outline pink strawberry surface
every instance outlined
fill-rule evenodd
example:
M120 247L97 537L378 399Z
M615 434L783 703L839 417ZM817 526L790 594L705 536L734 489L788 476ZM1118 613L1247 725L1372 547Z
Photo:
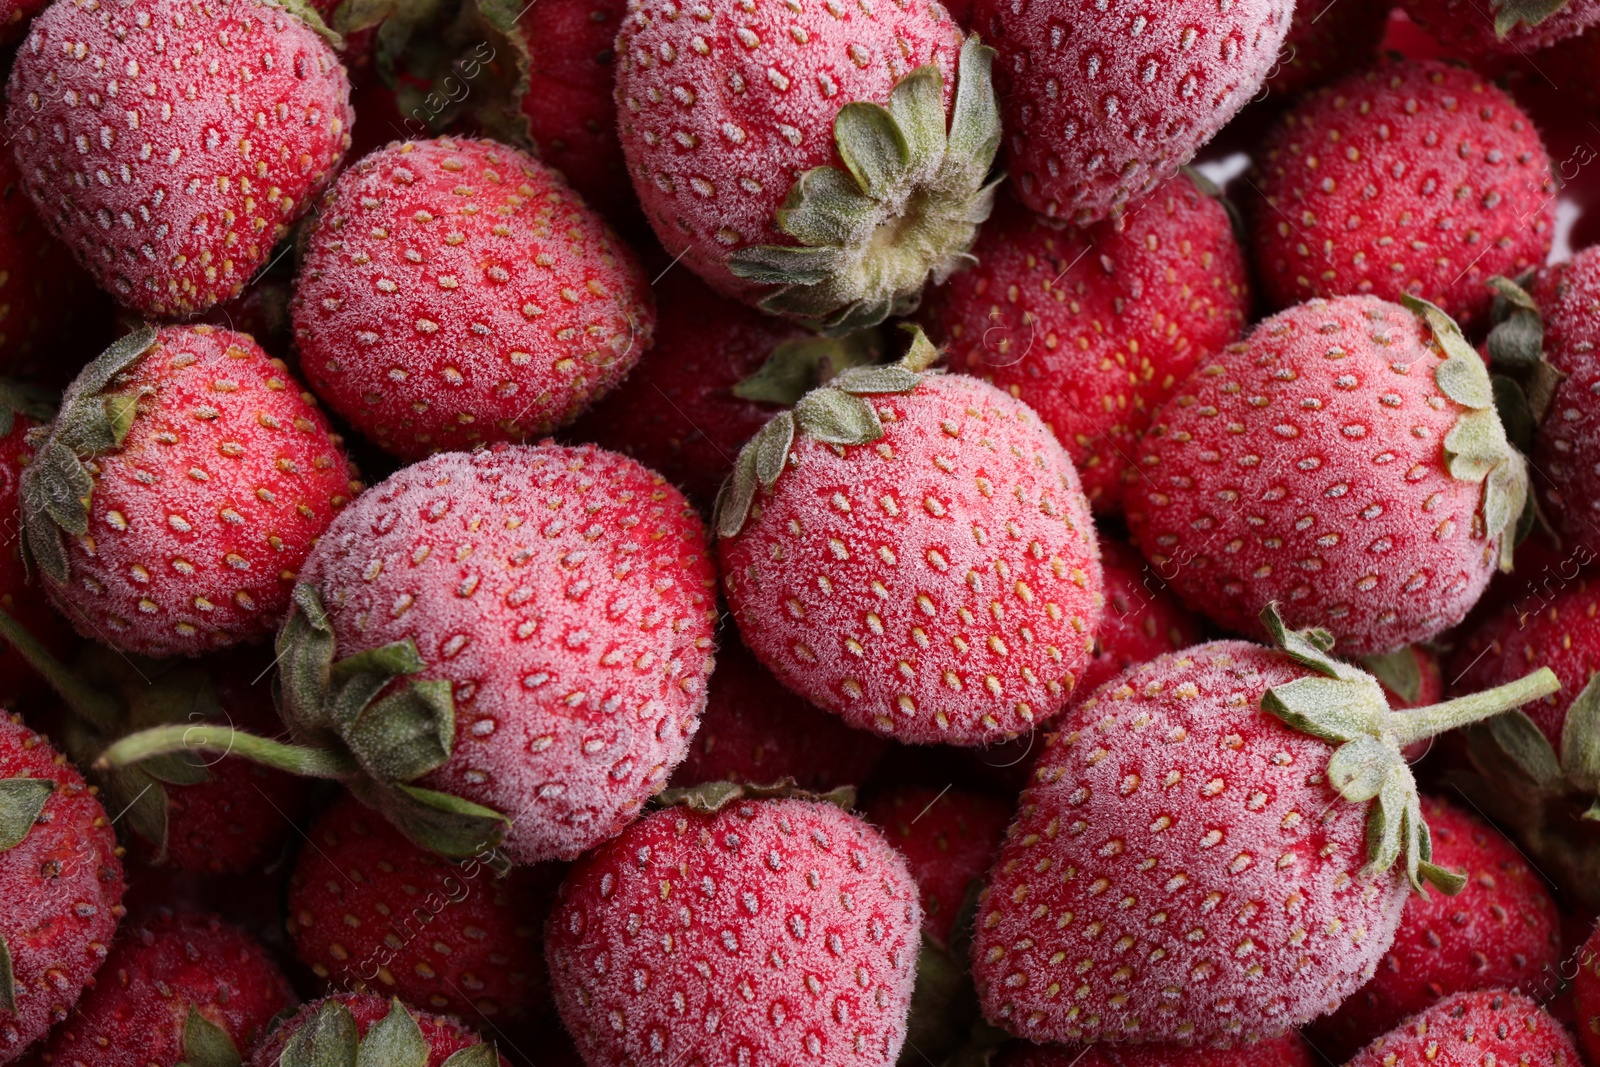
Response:
M1484 484L1450 475L1442 442L1468 409L1444 394L1435 377L1446 353L1420 318L1405 308L1367 296L1302 304L1263 321L1242 341L1200 368L1157 415L1140 451L1141 478L1131 488L1126 513L1135 542L1190 607L1230 630L1260 633L1256 614L1267 601L1280 600L1290 626L1324 626L1337 637L1343 656L1381 652L1436 635L1465 617L1498 566L1499 536L1486 536L1481 515Z
M7 120L22 177L42 217L100 283L128 308L152 316L186 316L239 293L331 175L350 140L349 80L336 55L317 32L283 7L260 0L228 0L206 5L185 0L139 0L110 6L88 0L50 4L33 22L10 73Z
M1156 406L1203 360L1237 338L1251 307L1247 266L1224 207L1181 176L1169 180L1125 216L1081 230L1060 229L1006 197L972 249L978 263L931 292L932 307L924 316L936 341L946 345L949 367L982 378L1031 405L1068 450L1096 512L1118 512L1136 444Z
M1287 112L1256 154L1261 202L1252 201L1254 255L1266 294L1280 308L1320 295L1367 294L1393 300L1408 292L1431 301L1470 327L1484 321L1494 294L1484 283L1494 275L1516 276L1541 263L1551 246L1555 193L1548 156L1535 126L1514 100L1476 72L1436 62L1390 62L1353 74L1306 97Z
M1600 323L1600 247L1581 250L1572 260L1546 268L1537 275L1529 293L1538 304L1545 329L1543 356L1567 378L1556 388L1548 415L1540 427L1531 461L1542 476L1536 479L1541 504L1566 537L1582 544L1600 545L1600 356L1596 350L1596 330Z
M1221 641L1161 657L1072 709L1049 737L978 907L973 955L980 1000L988 1020L1032 1041L1246 1041L1275 1036L1332 1009L1369 979L1393 938L1411 889L1399 871L1365 875L1367 804L1348 803L1326 782L1330 743L1296 731L1257 707L1266 690L1309 674L1280 653L1240 641Z
M798 434L787 467L770 492L761 492L738 536L718 541L724 589L746 645L791 689L858 726L913 743L983 744L1026 731L1064 708L1088 659L1103 600L1096 537L1076 472L1055 439L1026 405L974 378L933 373L923 376L913 393L872 396L884 437L866 445L832 446Z
M637 259L556 173L522 151L484 139L399 142L372 154L344 173L325 199L317 225L306 241L293 306L295 336L308 382L327 403L381 446L406 459L493 442L537 436L573 419L593 400L618 383L652 342L655 321L653 303Z
M662 245L724 295L752 297L762 286L733 277L725 262L728 254L751 245L793 244L775 223L796 176L816 166L838 165L833 120L842 107L857 100L887 105L894 84L918 65L934 64L943 76L945 105L951 101L961 32L937 0L863 6L828 3L800 7L713 0L685 19L677 0L643 0L629 11L617 40L617 98L621 143L639 200Z
M1399 5L1446 49L1469 60L1491 60L1504 55L1529 55L1600 23L1600 3L1595 0L1503 0L1485 5L1472 0L1401 0Z
M1075 4L1068 10L1052 4L1019 4L1004 0L978 0L972 5L971 27L999 50L995 70L1005 128L1006 165L1020 199L1036 212L1082 224L1096 222L1131 206L1184 164L1254 96L1274 66L1295 6L1286 0L1171 0L1158 4Z
M1571 1038L1557 1021L1524 994L1501 989L1457 994L1412 1018L1376 1040L1349 1061L1346 1067L1487 1067L1500 1064L1536 1067L1582 1067Z
M615 1067L632 1063L808 1063L831 1067L894 1063L901 1049L916 963L920 917L916 886L899 855L867 823L831 805L798 800L733 801L714 815L678 808L655 812L579 862L570 872L547 928L546 944L558 1009L589 1067Z
M701 521L677 491L629 459L594 448L540 445L441 454L403 469L358 499L320 541L303 573L319 589L335 633L339 658L410 638L426 665L418 678L447 680L452 687L456 741L453 757L421 784L481 803L511 818L504 849L519 864L575 855L620 831L683 758L703 705L712 661L714 574Z

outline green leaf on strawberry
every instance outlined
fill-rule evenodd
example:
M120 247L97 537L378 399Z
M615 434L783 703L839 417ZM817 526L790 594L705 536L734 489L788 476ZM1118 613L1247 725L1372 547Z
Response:
M1532 28L1538 26L1552 16L1567 7L1569 0L1490 0L1490 5L1494 12L1495 32L1502 41L1520 25Z
M883 338L877 330L865 330L840 338L802 338L783 342L776 346L760 369L732 387L732 394L743 399L792 407L802 396L846 370L875 363L882 356Z
M360 1044L357 1059L358 1067L425 1067L429 1051L427 1043L416 1020L396 998L388 1015L370 1028Z
M499 1058L494 1046L481 1044L457 1051L445 1061L442 1067L497 1067Z
M240 1067L242 1059L236 1045L226 1030L202 1016L195 1007L191 1006L186 1019L183 1038L184 1060L178 1067Z

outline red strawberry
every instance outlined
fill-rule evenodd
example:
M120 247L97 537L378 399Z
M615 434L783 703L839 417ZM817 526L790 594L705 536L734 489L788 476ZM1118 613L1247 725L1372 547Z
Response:
M1394 62L1352 75L1307 97L1284 115L1257 156L1257 185L1265 201L1255 205L1253 231L1255 257L1269 298L1282 308L1313 297L1360 293L1393 300L1406 293L1432 301L1470 327L1483 323L1494 294L1483 282L1495 275L1515 276L1542 262L1551 245L1555 192L1549 159L1532 122L1513 100L1477 73L1436 62Z
M52 1032L36 1063L61 1067L180 1067L184 1064L234 1063L262 1037L273 1018L296 1003L287 979L259 944L240 930L213 917L166 912L127 930L104 964L98 984L86 994L71 1016Z
M1129 668L1147 662L1164 653L1177 651L1201 641L1203 634L1200 622L1185 609L1152 565L1121 540L1102 536L1100 546L1106 605L1096 632L1093 658L1083 674L1078 691L1085 696Z
M1542 477L1541 499L1548 514L1565 535L1581 543L1600 544L1600 391L1600 359L1596 352L1595 329L1600 320L1600 248L1585 249L1569 261L1539 271L1528 292L1538 307L1543 326L1543 358L1566 378L1555 386L1547 414L1538 430L1532 460Z
M987 176L1000 135L990 76L991 51L963 34L935 0L869 6L834 4L797 8L713 0L685 19L676 0L644 0L632 8L617 40L619 132L636 191L662 245L720 292L838 334L913 310L926 277L942 280L957 269L993 202Z
M1081 1049L1068 1046L1036 1045L1024 1042L1010 1042L1000 1050L993 1062L995 1067L1317 1067L1319 1061L1302 1038L1292 1033L1282 1037L1240 1047L1217 1049L1190 1046L1155 1044L1122 1047L1098 1044Z
M7 961L0 969L0 1064L12 1063L53 1025L65 1019L104 961L121 915L124 884L120 855L106 813L77 772L41 738L15 720L0 713L0 901L0 957Z
M1375 54L1384 38L1391 7L1389 0L1343 0L1330 4L1311 1L1296 5L1277 65L1264 83L1264 89L1274 96L1291 96L1328 81L1356 67L1365 65Z
M262 637L276 629L307 551L358 488L338 439L280 361L271 360L248 336L206 326L152 328L146 326L116 342L77 376L22 479L23 517L28 547L56 603L81 634L141 655L194 654Z
M864 781L888 745L879 737L847 726L839 719L785 690L742 644L736 634L726 634L719 643L716 670L710 682L707 703L687 755L672 776L672 785L682 788L714 781L734 781L754 785L771 785L791 778L800 788L821 793Z
M1459 896L1412 896L1407 903L1394 944L1379 963L1375 977L1343 1003L1337 1012L1314 1023L1310 1034L1317 1047L1337 1060L1345 1060L1363 1045L1446 996L1470 990L1500 988L1536 989L1545 978L1553 978L1560 959L1560 924L1555 902L1540 876L1498 830L1464 810L1431 798L1422 798L1422 813L1433 834L1434 863L1466 873L1467 885Z
M1067 449L1097 512L1117 512L1121 509L1123 481L1152 412L1195 366L1237 338L1250 308L1246 265L1224 206L1198 189L1188 176L1172 178L1125 216L1083 230L1061 229L1007 200L973 249L978 265L952 277L934 296L934 307L926 317L935 339L947 344L950 368L979 376L1032 406Z
M370 995L341 994L308 1004L271 1031L248 1061L251 1067L295 1067L328 1064L380 1064L384 1067L510 1067L506 1060L476 1034L454 1018L417 1012L398 1001Z
M1135 542L1190 607L1228 629L1259 632L1255 616L1267 601L1282 601L1290 625L1327 625L1345 655L1365 655L1430 638L1460 621L1484 590L1498 563L1508 568L1513 529L1525 509L1527 465L1505 439L1483 362L1439 309L1410 298L1406 308L1367 296L1309 302L1270 318L1195 374L1156 416L1141 449L1141 479L1131 487L1126 510Z
M417 844L453 859L473 856L502 839L514 864L572 857L617 833L664 783L685 752L702 708L712 657L714 576L701 523L684 499L658 476L611 452L546 444L442 454L401 470L346 509L309 556L278 644L283 715L299 748L223 729L166 727L125 739L106 753L103 762L117 767L176 751L225 751L308 774L341 779Z
M381 992L439 1012L500 1023L532 1018L549 993L539 939L556 879L545 868L517 868L502 876L490 854L451 864L417 847L355 800L347 796L325 812L311 829L293 872L288 901L288 925L299 959L330 986L358 992Z
M747 646L792 690L858 726L914 743L982 744L1022 733L1062 710L1087 662L1103 599L1095 535L1076 472L1057 442L1026 405L973 378L921 372L936 355L921 334L899 365L848 370L770 422L742 453L718 509L719 556L727 599Z
M749 386L739 387L783 352L800 356L829 350L803 328L763 314L715 294L689 271L669 269L656 285L659 319L654 345L628 379L567 431L573 440L590 440L636 459L677 485L695 502L707 507L732 469L740 448L774 415L777 403L797 400L774 391L756 394L766 399L748 399ZM807 375L803 388L819 383Z
M1577 1022L1576 1033L1579 1043L1591 1061L1600 1058L1600 928L1596 928L1574 957L1578 969L1572 981Z
M1240 0L1221 5L1205 0L1178 0L1158 5L1077 5L1070 20L1055 5L976 0L971 24L999 49L995 72L1007 133L1007 164L1022 202L1039 213L1087 225L1119 213L1155 189L1204 145L1254 96L1272 70L1295 6L1285 0Z
M1400 0L1401 7L1450 51L1469 59L1488 59L1507 54L1527 55L1600 23L1600 0L1499 0L1482 6L1473 0Z
M923 912L922 933L940 946L949 946L960 909L973 881L985 875L1011 817L1011 806L985 795L963 790L939 790L918 786L904 786L877 795L866 807L863 816L881 829L887 841L901 853L918 888Z
M7 118L21 174L42 218L92 275L125 306L149 316L183 316L237 295L331 175L350 141L349 83L343 67L316 27L268 0L230 0L203 6L181 0L136 0L110 7L87 0L61 0L37 16L10 72ZM315 20L308 6L298 5L297 14Z
M1502 989L1456 994L1393 1029L1350 1060L1346 1067L1473 1067L1515 1064L1542 1067L1582 1067L1576 1050L1563 1028L1534 1002L1521 994Z
M574 419L589 403L619 382L653 340L654 310L642 271L634 256L556 174L521 151L491 142L441 139L395 144L366 157L340 177L326 198L317 225L306 242L292 310L296 339L309 383L330 406L385 449L409 459L484 443L537 436Z
M642 1063L807 1063L823 1065L893 1064L901 1049L917 959L918 892L904 862L868 824L828 804L796 800L732 800L715 812L686 808L665 809L641 820L575 865L564 884L545 936L557 1006L589 1067Z
M1277 1035L1331 1009L1370 978L1395 935L1410 886L1460 891L1464 879L1436 863L1402 748L1415 740L1501 711L1554 686L1553 676L1542 671L1507 688L1403 715L1392 714L1375 678L1329 657L1326 631L1287 632L1270 606L1262 617L1282 651L1236 641L1214 642L1160 657L1074 707L1049 739L978 907L973 957L980 1002L989 1021L1034 1041L1251 1041Z

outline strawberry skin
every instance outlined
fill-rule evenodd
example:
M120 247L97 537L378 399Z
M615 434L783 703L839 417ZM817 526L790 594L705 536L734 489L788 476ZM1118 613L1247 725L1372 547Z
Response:
M1535 53L1600 23L1600 3L1595 0L1558 0L1554 3L1513 0L1484 7L1470 0L1400 0L1399 4L1411 18L1425 28L1450 53L1472 61ZM1502 30L1501 21L1509 23Z
M636 258L555 172L521 151L488 140L399 142L370 155L344 173L325 199L317 225L307 242L292 309L295 335L309 384L327 403L380 446L408 460L490 442L523 440L565 424L622 379L652 341L655 318L650 291Z
M279 1067L286 1048L300 1035L316 1032L318 1022L332 1005L342 1006L354 1020L356 1036L364 1038L396 1010L409 1014L420 1032L425 1056L415 1062L397 1062L380 1058L385 1050L375 1050L362 1057L362 1062L374 1061L388 1067L443 1067L453 1056L486 1044L480 1036L453 1017L424 1013L407 1007L399 1001L378 996L343 993L306 1004L293 1015L274 1028L258 1046L248 1061L249 1067ZM491 1053L480 1059L467 1055L451 1067L464 1062L473 1065L510 1067L504 1056ZM308 1062L356 1063L355 1049L350 1049L350 1056Z
M1246 0L1220 5L1209 0L1176 0L1158 5L1074 5L1070 21L1056 5L975 0L970 24L999 50L995 70L1004 118L1007 169L1014 177L1018 197L1035 212L1084 225L1115 215L1150 193L1210 140L1256 93L1273 68L1295 5L1285 0Z
M1250 307L1247 267L1224 207L1183 176L1170 179L1127 215L1079 231L1054 226L1006 198L972 250L978 262L936 290L926 320L935 340L946 345L948 366L990 382L1032 406L1067 449L1096 512L1120 512L1124 476L1152 412L1194 366L1237 338Z
M1378 1039L1349 1061L1346 1067L1477 1067L1494 1064L1534 1067L1581 1067L1581 1060L1564 1028L1537 1004L1521 994L1503 989L1457 994L1405 1022Z
M1102 536L1099 542L1106 603L1095 638L1094 655L1081 680L1078 692L1086 695L1129 668L1200 642L1204 634L1200 621L1190 614L1155 570L1139 553L1117 538Z
M330 987L395 996L430 1010L502 1024L532 1017L549 993L539 938L556 879L544 868L515 868L503 876L477 858L453 864L418 848L357 801L347 795L321 816L307 835L310 846L301 852L290 882L287 924L299 959Z
M322 593L341 657L411 639L425 665L418 679L448 681L453 694L456 744L452 758L422 783L500 811L512 820L503 847L516 864L571 857L615 834L664 783L687 749L705 700L712 659L715 577L700 519L675 489L631 460L594 448L539 445L442 454L401 470L348 508L309 557L303 576Z
M746 650L736 634L728 634L719 642L716 669L709 684L707 703L687 756L674 773L671 785L682 788L713 781L735 781L753 785L771 785L791 778L800 788L820 793L864 782L888 745L879 737L847 726L837 718L788 691Z
M1012 1042L1002 1048L993 1061L994 1067L1316 1067L1320 1063L1302 1038L1292 1033L1281 1037L1239 1047L1216 1049L1191 1046L1160 1044L1125 1047L1098 1044L1083 1048Z
M558 1009L589 1067L613 1067L634 1063L702 1063L709 1067L768 1062L832 1065L893 1064L901 1049L916 963L920 915L915 884L898 854L866 823L828 804L796 800L735 800L713 815L677 807L649 815L579 862L569 874L548 925L546 944Z
M65 1019L106 958L112 938L123 912L124 879L119 849L105 811L83 779L47 741L8 716L0 715L0 780L39 779L56 783L34 824L18 844L0 852L0 896L7 904L0 912L0 935L8 949L14 982L15 1014L0 1006L0 1064L12 1063L53 1025Z
M1543 475L1541 501L1566 536L1584 544L1600 540L1600 360L1595 351L1596 326L1600 323L1600 249L1592 248L1578 252L1570 261L1540 270L1529 292L1539 306L1544 328L1544 359L1569 377L1557 386L1547 416L1539 428L1532 460Z
M1257 184L1266 202L1256 204L1252 228L1255 257L1267 296L1280 308L1314 297L1356 293L1394 299L1407 293L1428 299L1469 326L1480 324L1488 313L1494 292L1483 283L1497 274L1512 278L1542 263L1551 246L1555 193L1548 156L1532 122L1513 100L1478 73L1436 62L1382 64L1312 93L1283 116L1257 156Z
M1156 416L1140 452L1141 479L1131 486L1126 513L1135 542L1190 607L1230 630L1260 633L1256 614L1267 601L1281 600L1290 626L1327 626L1344 656L1376 653L1430 638L1462 619L1484 590L1497 565L1501 537L1487 534L1479 508L1486 496L1483 483L1452 478L1442 443L1469 409L1445 395L1435 376L1446 352L1429 326L1406 308L1369 297L1346 297L1303 304L1261 322L1248 337L1199 369Z
M789 688L853 724L911 743L984 744L1025 732L1063 709L1087 663L1103 600L1096 536L1076 472L1055 439L1026 405L972 377L924 374L912 392L871 397L885 433L869 445L838 446L798 433L781 478L758 496L741 531L718 542L725 593L747 647Z
M37 1059L41 1067L175 1067L195 1057L186 1051L186 1026L192 1012L227 1036L238 1053L248 1053L278 1014L294 1006L296 999L288 981L260 944L240 930L213 917L163 912L124 931L101 971L99 981L62 1025L55 1029Z
M1440 800L1424 797L1421 810L1433 833L1435 862L1468 873L1467 887L1455 898L1438 893L1410 896L1393 945L1378 965L1376 975L1333 1014L1314 1023L1311 1031L1313 1042L1327 1053L1343 1060L1371 1040L1448 995L1476 989L1508 988L1537 989L1541 981L1553 978L1561 958L1560 921L1556 905L1543 880L1501 832L1470 813Z
M273 633L286 609L295 577L312 545L360 486L326 420L282 365L244 335L207 326L172 326L127 337L101 357L122 366L102 391L92 363L62 401L64 414L102 402L101 395L138 399L121 444L97 454L73 452L92 483L83 531L60 530L43 506L60 474L36 461L23 476L24 526L53 601L82 635L143 656L193 655ZM51 448L64 449L65 414L50 429Z
M995 856L1011 815L1011 806L983 794L962 790L940 790L919 786L902 786L876 795L863 811L864 817L879 828L888 842L900 853L918 887L923 914L921 927L925 936L942 946L948 946L971 882L982 877Z
M680 487L692 501L709 508L742 445L764 425L776 410L772 405L735 396L732 387L759 370L779 344L807 337L809 331L715 294L689 271L671 269L657 283L659 318L654 345L623 384L593 408L567 432L573 440L587 440L632 457Z
M336 55L315 30L280 6L260 0L228 0L212 6L187 0L138 0L113 7L86 0L50 4L33 22L12 68L8 88L8 124L20 134L12 142L24 181L43 219L107 292L141 315L175 317L201 311L239 292L332 174L350 140L349 80Z
M1071 710L1049 738L979 904L973 949L974 973L986 1018L1033 1041L1248 1041L1273 1036L1331 1009L1371 977L1399 922L1410 889L1392 873L1364 876L1367 805L1347 803L1326 781L1330 743L1296 731L1257 708L1266 690L1309 674L1281 654L1244 642L1221 640L1162 657L1131 672Z

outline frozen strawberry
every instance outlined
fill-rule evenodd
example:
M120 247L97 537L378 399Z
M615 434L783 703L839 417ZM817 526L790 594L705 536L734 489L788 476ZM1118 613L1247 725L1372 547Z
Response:
M136 0L113 7L76 0L61 0L35 17L10 73L7 120L22 179L43 220L105 289L125 306L144 315L177 317L203 310L238 293L331 176L350 140L349 80L309 6L286 7L263 0L229 0L198 7L180 0Z
M166 912L126 929L102 968L100 979L67 1019L54 1030L35 1062L58 1067L169 1067L234 1063L253 1047L277 1015L295 1005L295 997L286 978L260 945L240 930L213 917Z
M305 555L358 488L338 438L280 361L272 360L247 336L207 326L144 327L117 341L81 372L62 400L61 412L40 439L37 456L22 476L22 507L27 546L56 604L82 635L140 655L191 655L263 637L277 628Z
M545 937L558 1009L589 1067L642 1063L810 1063L824 1066L894 1063L902 1047L916 962L919 916L916 886L900 856L867 823L823 802L727 798L723 807L671 807L641 820L575 865L564 883Z
M1433 894L1409 898L1394 943L1378 965L1375 977L1343 1003L1337 1012L1314 1023L1309 1033L1317 1047L1333 1059L1344 1061L1366 1043L1448 995L1477 989L1512 988L1533 991L1555 976L1561 959L1560 926L1555 902L1541 876L1500 831L1465 810L1426 796L1420 805L1432 833L1434 863L1466 874L1466 887L1455 897Z
M747 399L739 385L760 371L780 349L802 355L826 345L803 328L763 314L715 294L688 270L670 269L656 284L658 319L654 345L623 384L595 406L564 434L574 440L589 440L632 457L680 487L695 502L707 508L730 471L741 447L776 413L780 401L790 399L774 391L759 394L769 399ZM804 385L821 384L806 376Z
M1351 76L1309 95L1283 115L1258 155L1256 184L1264 199L1253 204L1253 250L1267 296L1280 308L1317 296L1367 294L1392 300L1407 294L1431 301L1470 328L1484 323L1494 293L1483 283L1494 275L1514 276L1542 263L1551 246L1555 193L1549 159L1532 122L1511 98L1475 72L1437 62L1390 62Z
M282 713L297 745L290 746L221 727L163 727L125 738L102 757L109 766L125 766L175 751L226 752L310 775L340 779L416 844L450 858L473 857L499 841L514 864L572 857L617 833L662 786L684 755L705 701L714 634L714 575L700 519L677 491L633 461L592 447L568 448L547 444L442 454L401 470L348 507L309 556L278 643Z
M1471 0L1400 0L1401 8L1452 53L1473 60L1537 52L1600 23L1600 3L1595 0L1501 0L1483 6Z
M493 1046L453 1017L418 1012L397 1000L371 995L341 994L308 1004L272 1030L248 1060L249 1067L320 1067L325 1064L372 1064L387 1067L510 1067Z
M554 172L519 150L488 141L435 140L397 143L368 156L344 173L327 196L306 244L292 308L301 365L312 387L332 408L385 449L409 459L501 440L518 441L564 424L622 379L652 342L655 310L637 259Z
M1180 0L1136 7L1100 4L1074 11L1071 22L1053 5L975 0L970 25L998 49L994 74L1005 120L1006 164L1022 202L1036 212L1083 225L1120 213L1153 190L1196 154L1258 91L1274 66L1296 5L1286 0L1240 0L1221 5L1205 0Z
M707 703L686 757L674 773L671 784L681 788L714 781L731 781L768 786L789 778L802 789L820 792L864 782L887 746L881 737L846 726L838 717L825 712L787 690L745 649L736 633L728 633L719 642L715 672L709 684Z
M1271 606L1262 615L1277 650L1237 641L1212 642L1158 658L1071 709L1048 740L978 907L972 953L980 1000L988 1021L1033 1041L1252 1041L1274 1037L1332 1009L1370 978L1392 942L1412 888L1460 892L1466 880L1436 857L1402 748L1418 739L1501 712L1557 685L1544 670L1507 687L1402 715L1392 713L1375 677L1329 657L1326 631L1287 632Z
M115 839L104 809L76 771L45 740L10 717L0 714L0 901L0 960L0 1064L13 1063L54 1024L64 1021L105 960L122 913L123 872Z
M933 292L925 319L935 340L947 346L948 366L982 378L1031 405L1068 450L1096 512L1120 512L1123 480L1151 414L1192 369L1238 337L1250 308L1247 267L1225 208L1183 175L1171 179L1127 215L1080 230L1052 225L1006 198L972 250L978 262Z
M1076 471L1055 439L1026 405L973 377L925 372L936 352L918 332L908 356L896 365L848 370L773 420L747 445L720 500L716 522L724 590L747 647L791 689L856 726L914 743L985 744L1025 732L1063 709L1088 661L1102 602L1096 536Z
M1010 1042L1001 1049L992 1061L994 1067L1317 1067L1319 1061L1302 1038L1292 1033L1281 1037L1239 1047L1211 1048L1166 1044L1150 1044L1123 1047L1099 1044L1083 1048Z
M1264 90L1274 96L1292 96L1333 79L1356 67L1364 65L1375 55L1384 38L1391 7L1389 0L1342 0L1332 3L1309 0L1297 4L1277 64L1264 83Z
M830 332L845 333L914 309L926 278L942 280L959 267L993 201L988 172L1000 139L999 117L990 80L993 51L963 34L936 0L852 7L751 5L738 0L712 0L685 19L676 0L645 0L631 8L617 41L619 133L637 194L662 245L720 292Z
M1201 367L1156 416L1140 450L1140 479L1130 487L1126 513L1135 542L1190 607L1230 630L1259 633L1256 615L1267 601L1282 601L1289 624L1327 626L1343 655L1366 655L1431 638L1463 619L1498 566L1509 569L1514 530L1527 502L1527 464L1505 437L1483 362L1450 319L1433 306L1408 297L1406 308L1368 296L1309 302L1260 322L1248 338Z
M1080 682L1079 693L1086 695L1130 667L1147 662L1164 653L1177 651L1200 642L1204 634L1200 622L1186 610L1154 566L1121 540L1103 535L1099 541L1105 592L1105 609L1096 632L1093 657Z
M922 928L925 935L941 946L949 946L958 914L972 883L986 873L1010 819L1011 807L994 798L964 790L938 790L917 786L893 788L874 797L862 814L881 829L887 841L901 853L918 888L923 912Z
M1459 993L1406 1021L1378 1039L1348 1062L1347 1067L1474 1067L1491 1064L1513 1064L1546 1067L1582 1067L1578 1054L1565 1030L1537 1004L1520 993L1504 990Z
M1572 981L1577 1022L1576 1033L1579 1044L1591 1060L1600 1057L1600 928L1597 928L1583 944L1574 958L1577 964L1577 971Z
M541 943L543 923L556 882L552 870L520 867L502 875L491 853L454 863L422 850L353 798L345 797L324 813L310 830L292 876L288 902L288 924L299 959L332 988L391 995L438 1012L500 1024L533 1018L548 993Z

